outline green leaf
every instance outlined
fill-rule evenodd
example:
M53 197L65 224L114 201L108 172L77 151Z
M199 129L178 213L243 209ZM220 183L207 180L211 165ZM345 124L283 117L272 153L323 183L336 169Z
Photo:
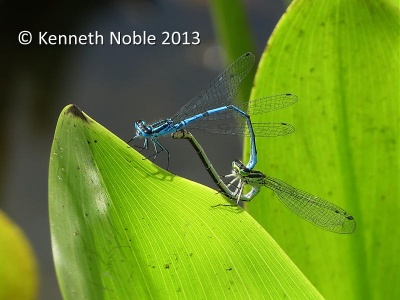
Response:
M223 298L252 299L264 298L271 299L287 298L318 299L322 297L260 225L248 214L239 207L225 206L213 208L213 205L229 202L222 195L209 188L174 175L156 166L100 125L81 112L75 105L64 108L58 122L51 152L49 176L49 203L52 244L56 269L63 296L67 299L160 299L181 297L191 299L219 299Z
M273 139L257 139L259 158L257 169L299 188L324 198L342 207L352 214L357 222L356 232L348 236L335 235L316 228L285 209L275 196L265 188L246 208L257 219L327 299L399 299L399 242L400 237L399 218L399 72L399 11L387 1L366 0L306 1L294 1L278 25L268 43L256 77L252 98L282 93L292 93L298 95L299 101L291 107L271 114L253 118L253 122L281 121L293 124L297 131L291 136Z

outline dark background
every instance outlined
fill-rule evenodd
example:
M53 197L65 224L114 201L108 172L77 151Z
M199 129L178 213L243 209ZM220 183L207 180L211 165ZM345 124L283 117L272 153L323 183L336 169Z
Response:
M17 3L9 0L0 2L1 41L0 48L1 73L0 145L0 206L23 230L32 244L39 263L40 273L40 299L61 299L52 259L47 202L47 181L49 154L57 119L62 109L70 103L76 104L87 114L124 140L129 140L135 133L133 124L135 120L142 119L150 122L170 116L199 92L222 71L225 65L223 51L215 37L208 2L201 0L192 1L174 0L146 1L71 1L60 3L49 1L22 1ZM269 36L285 9L284 3L270 0L249 0L244 2L257 47L256 55L259 59ZM161 141L171 152L170 172L213 187L213 183L187 142L165 138ZM220 174L229 172L231 160L241 157L242 149L241 139L231 137L196 134ZM50 34L86 34L97 31L105 37L105 45L65 46L38 46L37 36L40 31ZM107 41L110 31L128 34L145 31L158 37L157 46L110 46ZM199 31L202 44L195 46L161 46L162 31ZM18 33L23 30L29 30L34 36L32 44L24 46L18 43ZM166 156L160 156L155 163L166 168Z

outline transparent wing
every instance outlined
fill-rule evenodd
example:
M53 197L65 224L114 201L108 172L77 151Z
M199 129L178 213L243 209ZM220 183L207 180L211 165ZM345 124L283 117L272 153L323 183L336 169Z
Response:
M281 109L289 106L295 103L298 99L296 95L290 94L281 94L277 95L269 96L250 101L237 107L245 111L249 116L253 115L260 114Z
M254 54L248 52L241 56L226 69L206 88L194 98L180 109L172 118L173 121L180 121L186 118L211 109L231 104L237 96L241 83L253 66L255 59Z
M277 95L269 96L257 99L244 103L239 104L235 106L250 116L269 112L281 109L289 106L295 103L298 99L296 95L290 94L281 94ZM228 119L240 116L237 112L231 109L222 110L216 114L211 115L203 117L195 122L201 122L211 120L219 120Z
M202 123L198 124L196 123L192 123L185 128L190 129L195 129L200 130L211 133L231 135L250 136L247 125L238 123L238 124L233 123L231 124L218 124ZM292 125L284 123L252 123L253 129L256 137L271 137L282 136L287 135L293 133L295 129Z
M266 175L264 185L274 191L283 204L290 210L302 218L317 226L329 231L337 233L346 234L352 233L356 227L356 223L353 217L341 208L323 199L293 187L282 181L268 176Z

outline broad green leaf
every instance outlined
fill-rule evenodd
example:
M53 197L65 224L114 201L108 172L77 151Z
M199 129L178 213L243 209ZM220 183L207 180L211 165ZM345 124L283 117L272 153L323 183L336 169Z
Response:
M52 244L56 269L63 296L67 299L160 299L176 298L199 299L278 299L282 298L311 299L321 299L320 295L261 226L248 214L239 207L211 207L229 201L211 189L174 175L156 166L100 125L81 112L76 106L71 105L64 109L58 121L51 153L49 176L49 201Z
M36 299L38 294L38 277L37 262L30 245L20 228L10 220L4 212L0 210L0 295L0 300L5 300L14 299L25 300Z
M356 232L348 236L336 235L316 228L285 209L276 197L266 189L247 206L247 210L260 222L323 295L328 299L399 299L399 241L400 237L399 218L399 57L399 12L390 2L371 0L356 0L314 1L301 0L294 1L278 25L268 43L257 73L252 98L281 93L292 93L298 95L299 101L291 107L271 114L253 118L253 122L281 121L293 124L297 131L291 136L273 139L257 139L259 158L257 169L299 188L319 196L342 207L352 214L357 222Z

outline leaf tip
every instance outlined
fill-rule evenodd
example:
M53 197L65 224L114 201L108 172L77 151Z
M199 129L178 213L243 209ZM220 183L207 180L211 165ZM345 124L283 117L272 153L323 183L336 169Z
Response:
M71 104L67 109L65 112L65 114L71 114L79 118L88 123L89 123L89 121L88 119L79 107L74 104Z

